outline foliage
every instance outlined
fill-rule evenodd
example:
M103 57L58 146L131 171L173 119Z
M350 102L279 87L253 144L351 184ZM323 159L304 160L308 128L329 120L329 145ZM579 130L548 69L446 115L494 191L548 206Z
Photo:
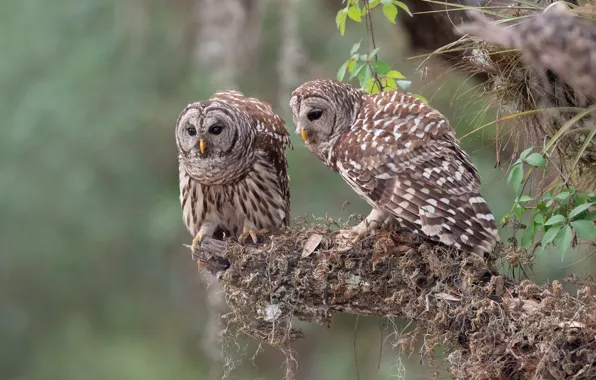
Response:
M518 244L523 247L530 247L540 245L539 254L549 245L555 245L563 259L567 250L572 246L576 246L579 238L596 243L596 211L589 210L596 204L596 193L580 192L572 186L564 183L558 183L554 188L538 197L523 195L523 188L527 183L531 169L541 168L546 169L546 162L542 153L532 152L534 148L530 147L523 151L510 170L507 181L511 184L517 194L510 213L504 216L502 223L507 225L514 217L517 221L528 220L527 225L521 225L524 231ZM543 232L541 239L536 243L536 236L539 232ZM530 168L527 172L523 169L525 165Z
M373 94L383 91L395 91L399 88L406 92L412 84L400 71L390 69L391 65L387 61L378 61L379 48L375 46L370 16L370 12L377 7L381 7L384 16L395 25L399 8L412 16L406 4L396 0L364 0L362 8L360 0L348 0L345 7L338 11L336 17L336 25L343 36L345 32L346 21L348 18L360 24L364 18L368 17L367 23L372 37L373 49L367 53L360 53L362 40L354 44L350 51L350 58L341 65L337 73L337 79L342 82L348 72L350 80L357 78L361 89ZM426 102L428 101L421 95L413 95Z
M347 71L350 74L349 79L357 78L361 88L368 92L373 94L377 93L381 90L397 90L398 86L404 90L407 90L411 84L402 73L396 70L392 70L388 62L382 61L374 60L380 48L376 48L371 52L367 54L359 54L361 42L354 44L350 52L351 56L347 61L342 64L337 73L337 80L342 81L345 77Z

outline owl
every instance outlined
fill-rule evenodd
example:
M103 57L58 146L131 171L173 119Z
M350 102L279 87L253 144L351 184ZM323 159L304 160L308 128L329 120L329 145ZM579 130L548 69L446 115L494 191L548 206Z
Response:
M179 161L180 198L184 221L190 233L194 236L193 247L197 247L204 236L217 238L234 237L242 241L250 236L256 244L258 234L269 232L287 225L290 219L290 203L288 167L285 155L286 148L292 148L284 121L273 112L270 105L257 99L246 97L238 91L226 91L214 94L210 99L189 104L178 117L175 134Z
M372 95L341 82L320 79L305 83L293 91L290 103L297 132L301 135L308 149L340 176L365 200L373 207L372 211L361 223L349 231L357 236L355 240L387 223L395 223L415 233L456 248L480 254L491 252L498 239L494 218L484 199L479 194L480 178L468 155L460 148L454 132L445 117L422 101L410 95L398 92L384 92Z

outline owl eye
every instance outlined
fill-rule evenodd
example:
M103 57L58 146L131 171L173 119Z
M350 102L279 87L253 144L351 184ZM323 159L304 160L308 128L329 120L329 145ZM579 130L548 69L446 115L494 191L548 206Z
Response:
M209 133L214 135L218 135L222 132L223 128L221 125L213 125L215 126L211 126L208 131L209 131Z
M187 132L189 136L195 136L197 133L196 128L191 126L187 128Z
M309 121L314 121L320 119L321 115L322 117L323 111L321 110L313 110L309 112L308 111L307 117Z

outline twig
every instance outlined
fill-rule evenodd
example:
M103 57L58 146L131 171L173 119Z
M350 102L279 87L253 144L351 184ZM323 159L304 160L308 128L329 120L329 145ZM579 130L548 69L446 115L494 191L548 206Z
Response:
M356 320L354 325L353 336L353 354L355 366L357 380L360 380L359 371L358 361L357 356L357 331L359 319L359 316L356 316Z
M367 32L370 32L372 45L374 51L376 48L376 44L374 34L373 24L370 10L368 1L365 1L366 16L365 20ZM382 93L383 89L382 83L376 72L372 66L369 61L369 65L379 89ZM375 62L379 61L376 54L374 57Z

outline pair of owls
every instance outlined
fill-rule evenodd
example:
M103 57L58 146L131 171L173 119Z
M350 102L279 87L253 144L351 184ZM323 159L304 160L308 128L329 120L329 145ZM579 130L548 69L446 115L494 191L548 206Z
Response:
M385 223L396 221L402 226L431 239L456 248L481 254L491 251L498 238L493 216L484 200L479 194L480 178L468 155L460 148L453 129L441 114L413 96L398 92L384 92L372 95L344 83L331 80L315 80L299 86L292 94L290 102L294 122L308 149L349 184L374 210L349 232L359 237ZM270 105L235 91L219 92L208 100L189 104L180 115L175 129L179 158L180 197L185 224L194 237L193 246L197 246L203 237L237 237L241 240L251 237L256 244L258 234L288 225L290 221L290 196L285 149L291 146L284 120L275 114Z

